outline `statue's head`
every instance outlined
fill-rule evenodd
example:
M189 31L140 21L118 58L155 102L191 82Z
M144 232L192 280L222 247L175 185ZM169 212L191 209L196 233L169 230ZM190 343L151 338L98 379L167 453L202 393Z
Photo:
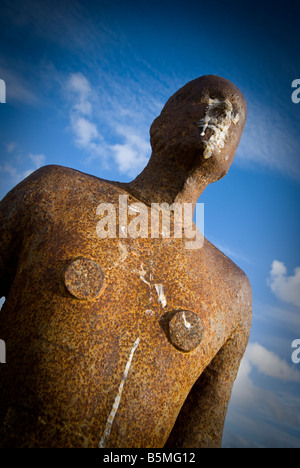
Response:
M227 173L232 162L244 128L247 111L245 99L239 90L228 80L212 75L208 75L196 79L188 83L176 92L166 103L161 113L153 122L150 131L150 135L153 152L152 157L166 158L168 163L174 165L190 175L198 175L209 183L218 180Z

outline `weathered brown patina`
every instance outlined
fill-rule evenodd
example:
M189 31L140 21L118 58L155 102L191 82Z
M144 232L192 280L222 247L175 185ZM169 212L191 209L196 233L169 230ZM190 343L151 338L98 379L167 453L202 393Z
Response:
M200 249L186 249L186 238L152 238L150 229L137 239L120 234L124 227L117 219L116 238L100 239L97 230L99 203L110 203L118 207L120 194L128 197L128 205L142 201L148 208L153 203L196 203L205 187L226 174L233 159L246 120L246 105L243 96L233 84L217 76L205 76L188 83L171 97L151 127L152 155L146 168L135 180L127 184L106 181L65 167L47 166L36 171L12 190L0 203L0 295L7 298L0 315L0 336L6 343L7 364L0 365L0 447L158 447L218 447L221 443L224 421L233 383L248 341L251 319L251 289L246 275L229 259L206 239ZM134 210L128 210L128 220L135 218Z

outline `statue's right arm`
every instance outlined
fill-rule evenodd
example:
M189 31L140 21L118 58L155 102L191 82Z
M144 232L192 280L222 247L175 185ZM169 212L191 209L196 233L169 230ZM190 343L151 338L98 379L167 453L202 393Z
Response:
M41 211L41 207L45 205L45 199L47 199L47 190L52 190L53 175L57 172L60 166L48 165L42 167L34 172L12 189L0 202L0 297L7 297L19 265L19 260L24 244L25 239L30 237L30 229L39 228L36 225L37 213Z
M0 297L7 297L14 279L18 267L20 254L22 247L27 218L28 218L28 208L30 197L30 185L27 178L11 190L0 202Z

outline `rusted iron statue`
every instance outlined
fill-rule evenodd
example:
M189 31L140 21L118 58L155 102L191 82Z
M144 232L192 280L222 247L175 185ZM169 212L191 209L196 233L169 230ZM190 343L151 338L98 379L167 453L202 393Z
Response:
M244 127L246 116L246 103L238 89L227 80L214 76L204 76L188 83L171 97L150 128L152 156L143 172L131 184L111 182L64 167L46 166L35 172L9 192L0 205L0 295L6 298L0 317L0 338L6 343L6 363L0 365L0 447L188 448L220 446L224 422L233 384L248 341L251 319L251 289L246 275L229 259L206 239L196 248L187 248L187 235L175 236L175 222L171 223L170 236L158 236L156 231L140 223L140 235L128 235L128 222L153 205L195 206L206 185L224 176L230 167ZM112 215L126 203L129 208L114 220Z

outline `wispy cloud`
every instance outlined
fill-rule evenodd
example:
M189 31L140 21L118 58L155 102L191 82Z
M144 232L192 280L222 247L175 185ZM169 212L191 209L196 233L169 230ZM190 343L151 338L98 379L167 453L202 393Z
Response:
M4 160L0 166L0 175L6 183L8 178L10 188L14 186L46 163L46 156L43 154L30 153L26 155L22 153L17 143L11 142L4 144L8 158L3 158ZM4 185L3 183L0 185Z
M103 136L102 123L109 125L109 118L114 114L115 124L126 125L125 115L132 120L132 126L146 142L149 126L143 127L145 115L155 116L152 111L160 100L160 92L163 88L163 99L158 109L179 85L184 85L182 78L188 76L183 72L177 79L175 71L173 76L164 74L161 67L155 67L146 61L144 56L134 51L133 44L120 33L114 23L114 28L106 15L97 9L97 22L92 10L85 3L74 0L71 5L51 0L39 3L33 0L15 3L4 0L1 12L5 22L21 35L23 27L32 39L41 41L46 45L55 45L75 55L83 70L91 70L98 81L96 90L102 105L98 110L102 115L100 124L94 120L100 116L95 110L92 122L97 128L98 134ZM275 96L268 100L259 101L257 95L252 92L248 93L248 106L249 110L247 124L238 152L237 163L249 165L254 168L264 167L279 171L300 180L299 147L298 129L300 124L299 118L292 127L287 105L277 102ZM32 62L27 69L24 64L17 72L15 65L10 67L2 66L0 57L0 73L7 82L8 97L24 102L35 102L37 98L30 79L33 72L40 77L35 81L35 87L41 80L36 64ZM94 154L98 155L101 159L113 157L110 140L106 149L100 145L93 127L91 145ZM86 104L90 108L90 97L86 98L90 91L90 83L87 88L81 88L78 93L77 110L87 118ZM126 60L126 70L117 78L116 73L107 71L109 67L113 68L114 64L111 58L111 53L118 63ZM136 161L132 147L128 148L128 142L112 142L122 145L130 158ZM74 132L83 130L76 120ZM120 148L116 146L117 161L120 156ZM86 131L91 130L85 121ZM126 171L121 163L120 170ZM73 77L76 82L76 73ZM288 95L287 104L290 99Z
M300 124L300 120L294 122L293 127L290 123L291 119L288 113L287 107L289 102L283 104L279 102L258 102L257 97L250 95L248 106L249 110L245 130L238 149L238 156L235 162L254 168L262 167L281 172L300 181L299 144L299 134L298 129Z
M257 324L259 320L262 321L275 323L275 322L279 324L282 330L292 331L295 336L300 334L300 318L298 310L289 310L294 308L285 305L284 307L275 305L272 305L256 301L254 305L254 317Z
M74 97L74 101L72 109L77 112L81 115L87 116L91 116L92 112L92 105L90 101L92 93L91 85L84 75L81 73L75 73L70 75L66 85L66 89L73 95L70 97Z
M30 153L29 156L29 158L32 162L34 166L33 170L35 170L39 168L45 164L46 158L44 154L34 154Z
M63 88L69 109L70 124L76 146L85 151L89 158L102 155L103 161L105 163L107 149L103 138L98 128L98 124L93 113L93 109L95 105L94 96L91 85L85 76L81 73L72 73L68 78L64 84L63 82Z
M78 146L89 151L95 151L97 143L102 139L95 124L87 119L78 115L71 114L71 119L72 129L76 138L75 141Z
M225 427L223 442L223 447L230 448L299 448L299 438L294 434L290 432L297 432L295 431L287 430L286 426L272 423L263 419L256 420L256 416L255 409L246 413L238 408L234 406L227 419L228 425L235 430L234 432L227 427Z
M111 36L113 41L115 34L102 22L95 22L92 14L81 1L73 0L72 4L50 0L46 0L41 3L34 0L24 0L21 2L12 3L7 0L2 0L1 13L5 21L9 24L17 31L25 28L27 32L30 31L31 35L40 40L47 40L60 45L65 48L81 50L86 53L86 50L93 51L95 43L99 43L105 37Z
M0 55L0 74L1 78L5 80L6 86L6 101L8 104L12 102L18 102L18 103L34 105L38 103L38 98L36 93L33 87L32 81L30 81L30 77L24 74L24 70L18 71L12 69L6 64L5 66L1 64L2 60Z
M88 79L81 73L74 73L69 76L65 86L66 95L69 106L70 122L75 144L86 152L89 161L97 159L106 167L116 167L120 173L133 178L146 164L151 151L150 144L141 134L143 108L139 109L131 101L131 107L126 108L125 97L118 99L119 93L108 95L108 91L97 94ZM106 139L101 134L100 128L105 128Z

